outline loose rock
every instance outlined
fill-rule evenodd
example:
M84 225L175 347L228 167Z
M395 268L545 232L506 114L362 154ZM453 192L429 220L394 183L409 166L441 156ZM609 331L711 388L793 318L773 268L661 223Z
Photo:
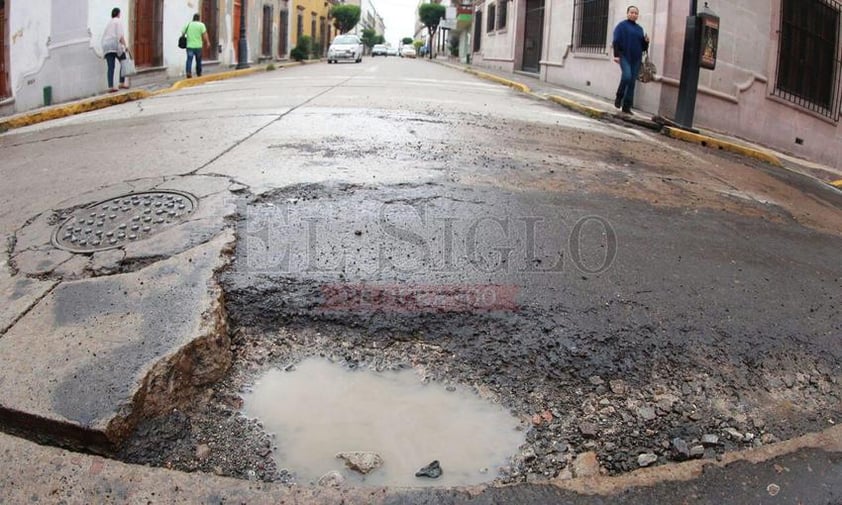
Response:
M319 478L318 482L318 486L329 487L339 488L345 481L345 477L337 471L330 471L325 474Z
M583 422L579 424L579 430L584 438L596 438L598 433L598 429L597 425L591 422Z
M671 446L671 451L672 459L679 461L684 461L690 458L690 450L687 443L683 439L679 438L673 438Z
M586 452L578 455L572 464L572 475L576 477L593 477L599 475L600 471L600 467L596 452Z
M658 458L654 453L645 453L638 456L638 465L641 467L645 467L649 466L654 463L657 462Z
M715 446L719 444L719 438L717 435L709 434L704 434L701 440L702 445L706 447L710 447Z
M353 451L351 452L341 452L336 455L336 458L344 460L347 467L362 474L367 474L383 465L383 461L379 454L373 452L357 451Z
M443 472L441 468L438 460L435 460L430 463L419 470L415 474L416 477L425 477L435 479L441 476Z

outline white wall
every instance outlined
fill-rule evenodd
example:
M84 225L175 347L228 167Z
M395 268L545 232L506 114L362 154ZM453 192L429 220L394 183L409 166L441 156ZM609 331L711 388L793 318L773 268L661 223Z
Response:
M43 66L48 56L47 44L51 25L51 0L25 0L6 3L9 9L8 34L10 47L9 66L10 84L12 95L16 97L33 84L28 82Z
M164 4L162 41L163 47L163 61L169 76L185 76L186 51L178 47L177 42L182 30L187 23L191 21L194 14L200 13L198 0L166 0Z

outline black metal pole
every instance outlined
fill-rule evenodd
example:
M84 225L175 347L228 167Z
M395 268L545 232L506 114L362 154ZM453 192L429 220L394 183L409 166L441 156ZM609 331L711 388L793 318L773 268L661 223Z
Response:
M701 18L697 17L697 0L690 0L690 14L686 19L685 37L681 72L678 97L675 118L676 123L687 129L692 129L694 119L695 107L700 69Z
M235 69L242 69L249 68L248 60L248 53L246 33L246 14L247 0L242 0L240 16L240 28L238 48L238 62Z
M690 0L690 14L687 19L684 31L684 55L681 61L681 80L678 86L678 101L675 106L675 122L688 130L693 128L693 117L696 113L696 95L699 89L699 63L701 39L702 34L701 19L697 14L697 7L696 0Z

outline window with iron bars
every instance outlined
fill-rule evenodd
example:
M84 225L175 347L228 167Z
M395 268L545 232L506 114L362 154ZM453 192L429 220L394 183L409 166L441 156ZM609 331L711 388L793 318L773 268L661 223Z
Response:
M486 32L492 32L495 30L496 16L496 5L493 3L489 3L487 9L487 19Z
M497 23L497 29L500 30L505 28L507 23L507 12L508 0L501 0L498 2Z
M842 57L840 53L840 13L842 6L837 0L782 0L781 23L776 83L773 94L797 105L836 121L840 118L842 78Z
M607 48L609 0L575 0L574 9L573 39L572 44L574 51L585 53L606 53Z

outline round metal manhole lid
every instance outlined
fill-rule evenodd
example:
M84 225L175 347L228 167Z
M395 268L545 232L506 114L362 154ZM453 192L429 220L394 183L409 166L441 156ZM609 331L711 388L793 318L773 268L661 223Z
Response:
M106 200L75 211L57 227L52 236L52 242L56 247L75 253L89 253L116 248L145 239L183 221L197 208L198 202L194 196L184 192L164 190L161 191L132 193Z

